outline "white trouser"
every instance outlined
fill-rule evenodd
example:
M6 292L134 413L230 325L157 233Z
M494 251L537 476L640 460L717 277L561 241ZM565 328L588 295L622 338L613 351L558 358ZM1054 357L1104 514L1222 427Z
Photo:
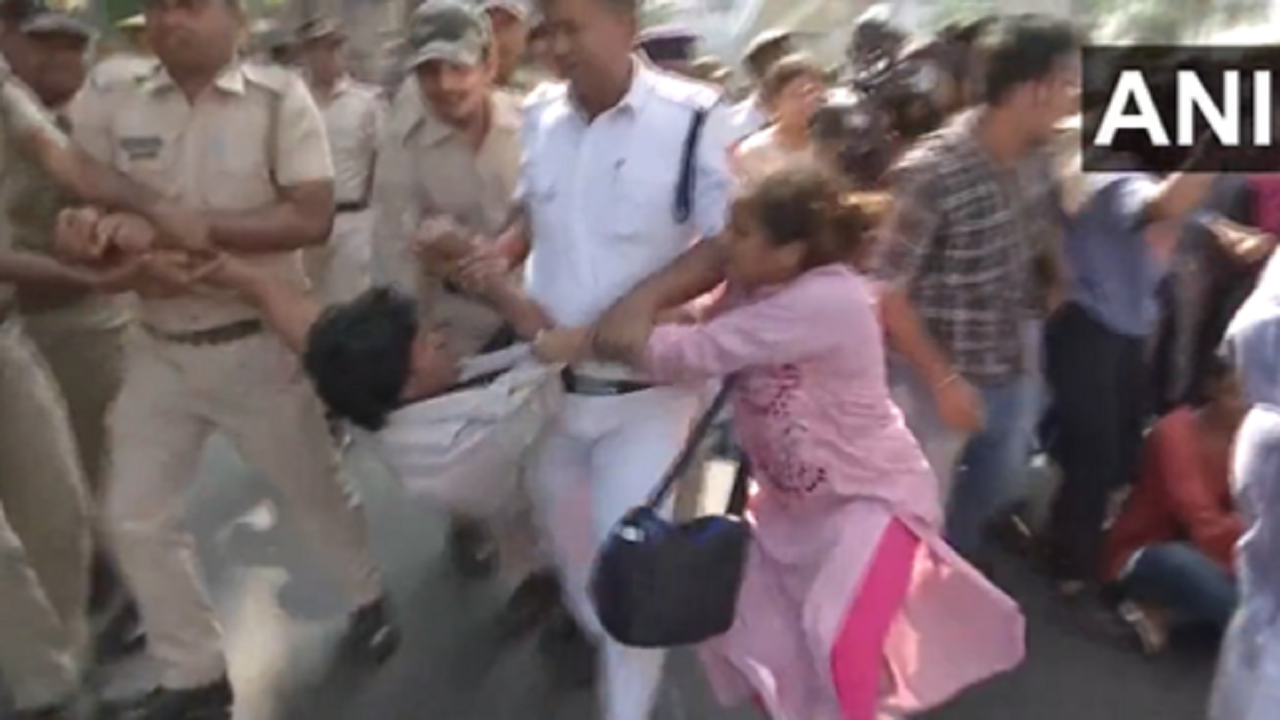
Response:
M307 249L304 254L307 275L312 284L314 297L321 302L328 304L352 300L371 285L373 212L367 211L336 213L331 234L325 245Z
M562 578L567 602L587 632L601 645L604 720L647 720L656 698L665 651L624 647L605 636L586 590L594 556L615 523L630 509L642 503L683 446L700 399L700 392L674 388L658 388L621 396L607 397L568 396L560 416L544 441L535 461L531 493Z

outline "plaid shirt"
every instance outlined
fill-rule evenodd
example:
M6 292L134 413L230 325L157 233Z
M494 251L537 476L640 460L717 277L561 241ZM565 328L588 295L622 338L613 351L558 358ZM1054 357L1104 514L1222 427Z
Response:
M1056 241L1060 232L1056 187L1047 157L1037 153L1011 168L997 167L975 138L978 113L972 110L923 140L906 155L894 170L895 212L877 268L879 279L907 289L934 342L947 354L956 370L978 384L1002 384L1027 366L1021 325L1044 300L1034 261L1046 242Z

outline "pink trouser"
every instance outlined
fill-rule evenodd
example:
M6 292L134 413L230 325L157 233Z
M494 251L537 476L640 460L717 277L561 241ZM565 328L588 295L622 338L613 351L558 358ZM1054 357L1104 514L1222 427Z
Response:
M886 527L858 593L851 603L831 652L831 673L843 720L875 720L879 717L879 708L885 676L884 645L890 628L901 609L910 586L911 575L920 540L905 524L895 518Z

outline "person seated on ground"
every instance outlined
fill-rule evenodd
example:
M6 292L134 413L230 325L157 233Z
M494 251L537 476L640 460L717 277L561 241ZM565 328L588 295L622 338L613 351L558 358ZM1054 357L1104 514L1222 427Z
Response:
M1155 653L1165 648L1171 626L1189 624L1207 626L1219 632L1225 629L1237 602L1237 591L1232 569L1234 549L1243 529L1243 521L1233 508L1229 483L1229 458L1234 437L1247 409L1234 374L1225 361L1216 357L1208 369L1209 401L1199 409L1181 405L1160 419L1145 439L1138 480L1109 534L1105 556L1104 580L1114 584L1122 596L1121 615L1135 629L1146 652Z

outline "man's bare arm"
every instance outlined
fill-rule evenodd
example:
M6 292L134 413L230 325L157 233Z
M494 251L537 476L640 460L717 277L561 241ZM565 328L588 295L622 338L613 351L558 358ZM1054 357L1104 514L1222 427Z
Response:
M925 380L932 387L937 387L947 382L954 373L950 360L929 335L905 287L889 285L884 288L880 299L882 318L891 348L906 358L910 364Z
M241 265L236 270L241 277L236 282L237 287L258 307L264 321L283 338L286 344L296 353L301 354L306 350L308 334L320 315L322 307L306 294L287 283L281 282L264 272ZM229 258L226 262L235 263L240 262Z
M521 289L505 279L498 278L480 291L480 295L509 323L521 339L532 340L541 331L553 327L554 323L544 310Z
M62 264L42 254L20 251L7 251L0 254L0 282L22 286L39 286L54 289L87 291L96 289L96 275L79 269Z
M242 212L225 211L205 213L210 225L210 237L213 244L223 249L242 254L273 253L285 252L325 243L331 231L334 211L334 196L332 182L316 181L279 189L277 202L257 210Z
M713 290L725 280L726 252L721 240L717 238L710 238L697 243L665 268L642 281L616 304L638 304L656 313L688 302Z

